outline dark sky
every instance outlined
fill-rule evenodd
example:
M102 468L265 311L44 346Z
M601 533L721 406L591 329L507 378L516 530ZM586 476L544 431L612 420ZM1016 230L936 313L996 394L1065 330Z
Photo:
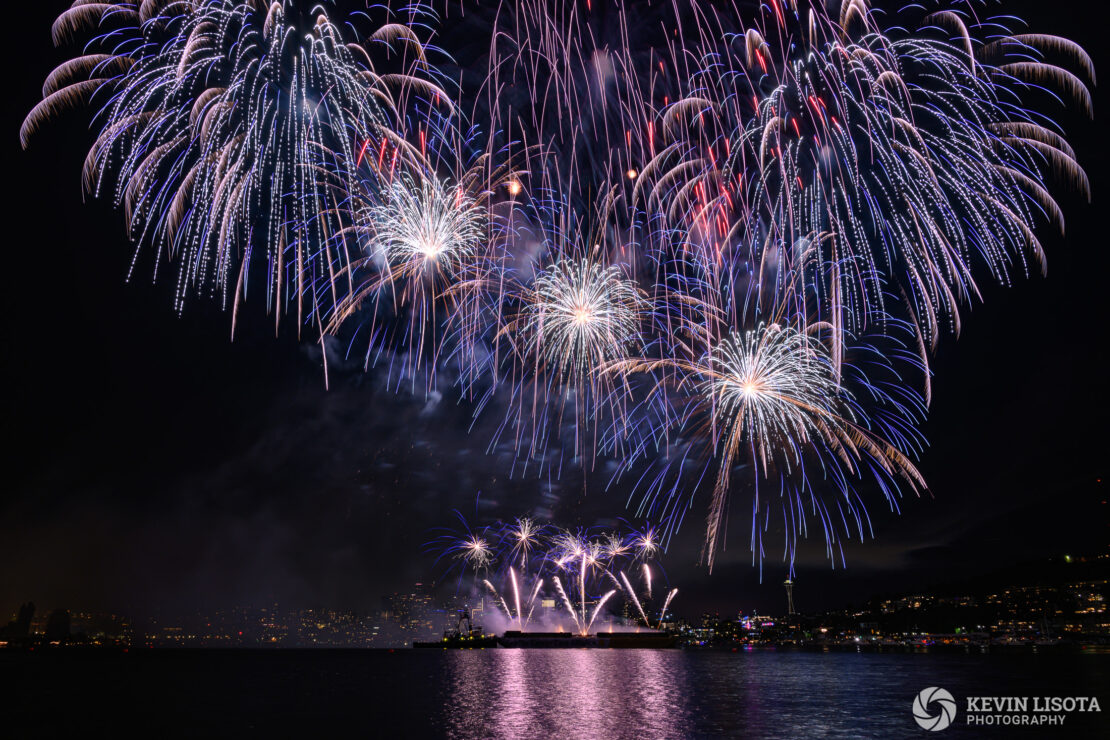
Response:
M214 302L194 301L180 317L173 311L169 281L153 285L143 265L125 282L132 254L119 215L106 202L83 203L78 175L88 143L87 116L73 114L37 135L29 152L21 151L17 134L24 114L38 100L44 76L63 56L49 45L49 26L63 2L24 4L16 33L7 37L9 81L0 145L5 153L4 325L4 482L0 496L0 616L30 598L43 607L131 609L227 606L278 600L290 606L373 607L380 594L438 573L422 546L458 507L471 518L549 511L560 525L589 525L623 515L627 491L583 490L573 471L561 481L507 478L503 462L485 454L488 432L465 433L469 415L449 398L433 405L383 389L380 374L339 370L325 392L318 354L287 331L276 340L260 301L249 302L235 343L229 341L229 318ZM795 597L802 609L839 605L884 590L915 588L1053 554L1107 547L1108 519L1099 483L1106 464L1107 150L1103 125L1063 113L1061 117L1092 181L1093 205L1059 191L1068 226L1065 240L1041 228L1049 261L1048 277L1019 281L1015 288L986 290L986 303L965 311L962 337L945 339L936 359L933 407L925 431L930 443L920 463L933 495L903 501L900 517L885 512L881 499L870 498L876 539L847 547L848 570L830 570L818 541L800 556ZM769 549L762 583L748 553L746 516L733 518L730 547L711 576L696 565L703 508L698 508L664 560L671 582L683 589L678 611L779 609L784 568L779 551ZM1035 29L1079 40L1106 70L1099 25L1018 2ZM1105 115L1105 96L1094 90L1096 115Z

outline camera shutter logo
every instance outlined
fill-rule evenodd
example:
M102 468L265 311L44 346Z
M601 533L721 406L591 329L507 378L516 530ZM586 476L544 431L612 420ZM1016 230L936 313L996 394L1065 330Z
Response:
M937 687L930 687L923 690L918 694L913 703L913 714L916 722L921 728L932 731L939 731L947 728L955 719L957 707L954 697L945 689Z

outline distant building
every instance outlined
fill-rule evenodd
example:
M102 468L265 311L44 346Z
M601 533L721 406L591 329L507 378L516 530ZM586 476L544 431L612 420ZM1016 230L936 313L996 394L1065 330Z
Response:
M69 611L64 609L55 609L50 615L45 628L45 639L49 642L65 642L69 640L71 635L71 620Z
M33 602L28 602L21 605L18 612L3 631L3 635L7 640L16 641L26 640L29 636L34 615L35 610L35 606Z
M437 621L433 604L430 584L416 583L410 591L395 593L386 599L389 618L401 632L403 644L407 645L416 640L433 640L441 636L442 626L437 627L437 623L442 624L442 614Z

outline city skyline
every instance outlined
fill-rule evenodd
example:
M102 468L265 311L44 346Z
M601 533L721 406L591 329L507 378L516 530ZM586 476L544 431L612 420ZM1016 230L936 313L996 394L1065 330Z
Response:
M972 579L959 578L933 584L930 588L872 592L865 598L830 608L792 609L792 590L763 605L753 600L740 609L704 608L683 608L681 600L667 609L667 615L693 621L705 614L767 614L787 618L793 614L814 615L851 612L858 609L890 604L912 605L915 600L990 600L998 593L1022 592L1027 590L1072 588L1072 584L1092 584L1092 600L1107 601L1106 587L1110 582L1110 553L1085 555L1076 553L1017 564L1000 571ZM74 604L36 604L33 599L23 601L11 615L12 621L28 603L35 606L34 622L43 633L50 614L57 611L154 623L164 619L194 621L206 614L224 615L275 610L285 614L321 614L392 619L404 625L410 614L438 613L437 622L447 619L447 626L453 626L457 611L464 608L475 610L476 623L488 612L498 623L513 620L502 616L498 596L473 580L468 591L462 584L470 578L457 578L447 582L418 582L398 591L379 595L360 607L337 604L319 605L280 605L276 602L226 605L215 609L194 608L176 613L161 608L134 612L123 609L106 611L70 608ZM606 618L641 623L634 601L621 592ZM563 607L554 600L545 598L542 608L558 618ZM644 598L645 585L641 583L636 591ZM597 597L591 597L589 604L597 604Z
M861 644L882 647L941 645L1056 646L1078 640L1103 645L1110 637L1110 553L1091 560L1070 556L1033 564L1025 580L995 587L954 584L941 592L875 595L864 603L837 610L794 611L788 597L779 609L750 609L731 614L715 611L695 613L673 608L660 615L660 627L692 646L711 644ZM134 615L45 608L26 602L0 632L2 646L28 644L126 648L405 648L420 640L434 642L454 631L463 612L477 630L492 633L491 623L503 623L497 602L489 594L447 595L434 584L416 583L409 589L382 596L377 609L294 608L271 604L172 614L158 612L135 619ZM630 599L624 599L623 608L605 617L595 631L644 627ZM561 605L545 600L535 621L549 625L560 616Z

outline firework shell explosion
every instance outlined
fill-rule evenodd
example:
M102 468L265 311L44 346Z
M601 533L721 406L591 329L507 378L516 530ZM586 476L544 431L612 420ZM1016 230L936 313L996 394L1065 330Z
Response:
M504 413L491 446L512 444L515 473L568 464L592 472L600 458L638 493L637 515L661 522L651 547L665 547L700 491L710 490L703 559L711 566L723 543L730 498L750 499L752 556L762 563L765 532L782 531L787 562L815 519L832 560L843 560L842 537L872 535L864 499L874 489L895 509L900 496L926 487L913 462L925 446L919 430L931 400L931 354L989 282L1005 284L1047 263L1037 229L1065 223L1052 191L1063 186L1088 195L1087 178L1051 112L1065 103L1092 114L1093 62L1082 48L1061 36L1013 31L1002 2L934 0L901 8L873 7L866 0L642 3L565 0L482 3L465 0L382 8L353 2L179 0L91 3L78 0L53 24L54 43L82 49L52 72L20 132L25 148L51 119L79 108L92 109L95 139L84 165L84 186L120 206L138 255L149 252L156 276L173 267L177 310L194 294L214 295L235 317L258 282L276 326L288 315L322 343L330 335L363 342L367 369L384 363L416 392L452 388L480 414ZM477 536L458 552L477 571L494 558L488 539ZM535 546L525 530L515 544L521 578ZM580 540L579 565L595 545Z
M349 254L330 238L344 226L334 215L356 184L339 163L353 163L368 144L380 142L390 151L389 167L414 166L421 156L397 133L407 96L415 87L426 93L433 85L420 77L424 51L409 27L391 25L375 30L361 44L350 29L358 18L332 18L321 3L213 1L209 0L90 3L80 0L58 18L53 28L54 43L67 44L84 32L96 33L83 50L97 49L62 64L46 79L43 101L28 115L21 132L24 143L50 117L82 101L99 104L98 134L84 165L84 184L91 193L109 195L124 212L129 232L138 244L153 247L156 272L167 261L175 262L178 309L191 292L212 292L234 311L245 298L252 278L265 282L268 307L276 317L293 310L301 323L318 324ZM378 73L371 61L375 44L398 47L400 72Z

